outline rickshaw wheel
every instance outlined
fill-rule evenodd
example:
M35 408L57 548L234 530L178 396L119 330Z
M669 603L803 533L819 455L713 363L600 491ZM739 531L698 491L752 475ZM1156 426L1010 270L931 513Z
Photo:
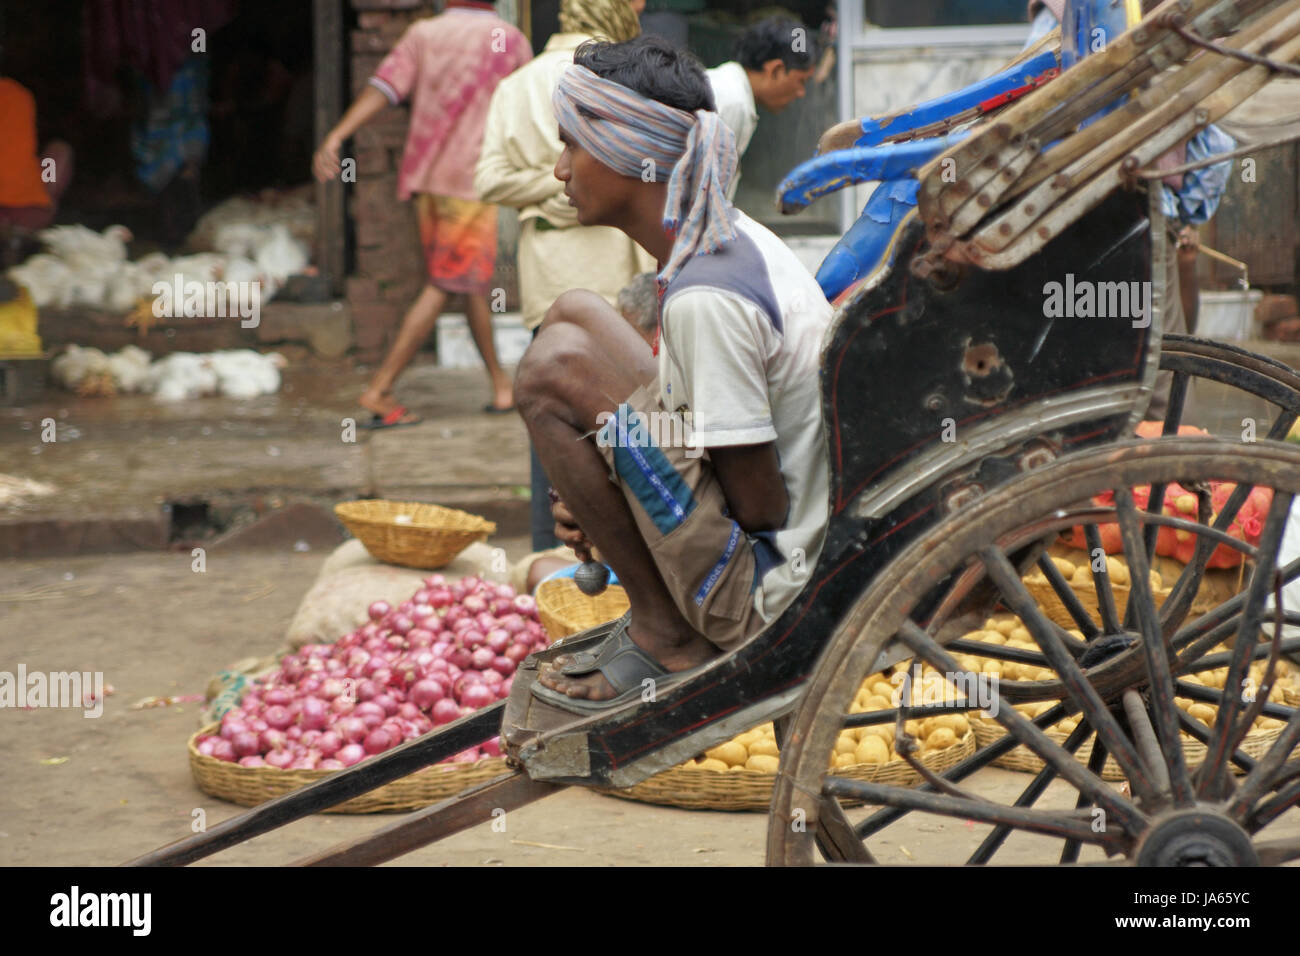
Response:
M817 854L836 862L877 863L877 850L897 848L898 822L911 813L972 825L968 840L985 834L967 863L988 863L1011 840L1043 862L1077 862L1084 846L1100 862L1145 865L1244 865L1299 860L1300 766L1288 762L1300 743L1300 711L1268 700L1280 655L1300 649L1300 638L1285 639L1283 625L1300 624L1300 614L1271 599L1300 574L1300 559L1279 569L1278 557L1295 495L1300 494L1300 448L1268 440L1247 444L1211 438L1169 438L1124 442L1070 456L1009 482L939 523L887 567L846 616L826 649L788 726L769 818L767 857L769 864L812 864ZM926 783L908 788L838 777L827 769L841 729L875 720L849 711L861 681L887 660L913 655L945 675L971 680L954 656L948 618L975 585L997 587L1002 605L1019 615L1037 647L1037 659L1054 670L1058 680L997 685L983 706L1008 733ZM1047 618L1021 582L1022 562L1062 533L1080 526L1092 545L1104 527L1118 528L1121 551L1132 580L1128 611L1116 605L1105 563L1092 569L1099 611L1076 619L1081 639ZM1019 741L1046 764L1014 800L973 791L974 774ZM1194 536L1196 553L1159 609L1149 581L1150 558L1161 526ZM1206 563L1224 548L1252 568L1241 593L1198 615L1188 613ZM1208 487L1212 480L1272 492L1255 546L1226 533L1242 503L1232 499L1213 515ZM1198 490L1196 515L1149 513L1136 506L1132 490L1175 483ZM1240 688L1254 660L1268 661L1259 697L1222 691L1187 677L1226 665L1223 688ZM1259 757L1240 750L1243 737L1261 715L1282 723L1275 742ZM1203 724L1177 707L1176 696L1219 705L1212 725ZM1179 731L1201 739L1207 748L1203 764L1188 768ZM1077 714L1078 728L1060 745L1043 728ZM1009 704L1030 699L1054 704L1031 722ZM1108 753L1124 772L1129 793L1100 775ZM1290 810L1285 840L1260 838ZM1087 767L1072 756L1089 739L1094 743ZM1070 585L1046 575L1066 607ZM943 712L976 712L981 707L970 699ZM855 821L841 800L868 805ZM952 862L953 846L938 856L918 863Z

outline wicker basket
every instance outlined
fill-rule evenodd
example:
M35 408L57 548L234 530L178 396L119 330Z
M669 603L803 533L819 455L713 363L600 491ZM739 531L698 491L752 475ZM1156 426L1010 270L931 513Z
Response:
M335 505L335 514L354 536L359 539L374 558L385 563L420 569L431 570L447 566L470 544L496 532L496 525L476 515L432 504L397 502L385 500L361 500Z
M1044 761L1021 743L1007 753L993 761L994 766L1036 774L1045 766ZM1280 727L1248 732L1239 749L1256 760L1264 755L1280 735ZM979 749L1002 738L1006 733L1002 725L991 719L972 717L971 722ZM1184 757L1189 768L1199 767L1205 760L1207 748L1199 741L1182 738ZM1121 782L1127 778L1112 755L1108 754L1101 773L1102 779ZM1091 754L1093 738L1088 738L1075 753L1075 760L1086 765ZM1058 744L1064 744L1068 734L1050 727L1045 733ZM1300 761L1300 749L1288 759ZM1240 768L1232 764L1234 773L1243 773Z
M1290 684L1283 684L1282 689L1284 700L1287 706L1296 707L1300 707L1300 687Z
M602 791L612 796L649 803L691 809L738 811L766 811L769 807L776 775L752 770L732 770L725 772L686 765L671 768L629 788ZM884 764L860 764L835 770L834 775L866 782L910 786L922 780L920 776L905 760L895 760ZM940 772L958 763L974 752L976 745L974 734L970 731L952 747L923 754L920 761L931 771ZM847 805L854 805L849 801L841 801Z
M582 593L572 579L555 578L544 582L536 589L535 596L539 618L552 642L597 626L622 616L630 606L625 589L618 585L611 585L599 595L592 597Z
M490 757L472 763L439 764L424 769L324 811L328 813L360 813L408 811L428 806L459 793L467 788L490 780L507 771L505 757ZM196 732L188 741L190 767L196 784L207 794L245 806L254 806L323 779L336 771L328 770L289 770L270 767L250 768L199 754L195 743L201 735L216 733L219 724L212 724Z

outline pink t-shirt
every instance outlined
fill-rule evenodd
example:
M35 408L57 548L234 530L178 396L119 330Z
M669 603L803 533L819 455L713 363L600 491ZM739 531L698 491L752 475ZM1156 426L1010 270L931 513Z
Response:
M414 193L430 193L465 199L477 199L472 181L482 142L486 115L492 94L500 80L533 57L524 34L490 10L455 7L439 15L412 23L369 81L394 104L410 98L411 118L398 179L398 199L407 199Z

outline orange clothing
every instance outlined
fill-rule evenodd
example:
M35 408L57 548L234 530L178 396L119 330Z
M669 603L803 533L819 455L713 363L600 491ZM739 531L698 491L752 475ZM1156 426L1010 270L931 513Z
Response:
M30 92L17 82L7 78L0 78L0 207L50 207L52 202L41 179L41 167L37 152L35 101Z

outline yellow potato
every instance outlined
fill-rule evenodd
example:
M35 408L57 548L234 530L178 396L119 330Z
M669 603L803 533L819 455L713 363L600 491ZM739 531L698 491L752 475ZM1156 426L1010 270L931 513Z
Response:
M1176 707L1186 712L1193 702L1189 699L1180 697L1176 697L1175 699Z
M1122 561L1116 558L1107 556L1107 570L1111 579L1115 584L1122 585L1128 584L1130 580L1129 570L1126 564Z
M706 757L722 761L730 766L744 765L748 757L748 752L746 746L733 740L706 751Z
M1216 708L1204 703L1197 702L1192 704L1187 708L1187 713L1192 717L1208 725L1213 725L1216 717Z
M1033 638L1030 632L1022 626L1017 626L1010 632L1009 637L1011 642L1019 641L1024 642L1032 642Z
M1203 686L1204 682L1198 674L1190 673L1188 674L1180 675L1179 679L1188 683Z
M954 745L958 739L952 729L945 727L938 727L924 741L922 749L928 751L941 750Z
M773 755L751 755L744 765L745 769L774 774L778 771L779 763L779 759Z
M957 738L961 738L969 731L970 727L968 719L965 715L959 714L954 714L950 715L942 715L934 718L936 727L946 727L952 730Z
M853 753L839 753L834 756L833 765L834 769L840 769L845 767L852 766L856 763L856 759Z
M745 765L742 763L728 766L728 772L743 771L746 769Z
M1197 514L1197 499L1195 495L1186 493L1180 495L1175 498L1174 504L1178 511L1191 515Z
M1071 562L1062 558L1052 557L1051 561L1061 573L1067 581L1074 575L1076 569L1075 565Z
M979 671L982 673L1001 677L1005 672L1006 665L1002 662L997 660L990 659L983 661Z
M861 732L858 738L859 743L868 736L873 736L878 738L888 745L892 741L894 734L894 724L883 724L870 726L865 728L861 728Z
M889 698L874 695L867 699L865 710L867 711L884 710L892 708L894 706L892 702Z
M884 742L878 736L867 736L860 741L854 753L855 763L880 764L888 762L889 758L889 751Z
M995 629L1005 636L1009 636L1019 625L1019 619L1014 617L1009 617L1008 619L996 621Z
M936 723L937 717L926 718L921 721L918 736L923 740L929 737L933 730L940 726Z
M1267 729L1280 728L1285 726L1285 722L1279 719L1262 716L1256 720L1255 726L1261 729Z
M1158 591L1163 589L1163 580L1158 571L1152 570L1149 573L1150 585L1153 591Z
M774 723L769 722L758 728L765 737L775 739Z
M1006 644L1007 640L1007 636L995 631L983 631L978 638L981 642L1000 646Z
M1016 680L1020 678L1022 665L1016 662L1007 661L1001 663L1000 675L1003 679L1010 680Z
M904 728L906 734L914 737L919 735L920 725L920 721L915 719L905 721Z
M857 744L857 740L847 731L841 733L837 739L835 747L836 754L851 753L856 749Z
M1085 564L1078 567L1070 580L1071 586L1075 588L1087 587L1093 585L1093 577L1089 566Z
M734 741L747 747L753 742L762 738L762 734L758 729L753 729L737 736Z
M871 695L883 698L889 700L895 689L894 685L888 681L884 680L879 680L872 684L870 689Z
M726 771L729 769L727 764L719 760L710 758L706 759L692 766L702 769L714 771Z
M764 738L750 744L748 748L748 753L750 757L757 756L778 756L779 752L777 742L773 739Z

